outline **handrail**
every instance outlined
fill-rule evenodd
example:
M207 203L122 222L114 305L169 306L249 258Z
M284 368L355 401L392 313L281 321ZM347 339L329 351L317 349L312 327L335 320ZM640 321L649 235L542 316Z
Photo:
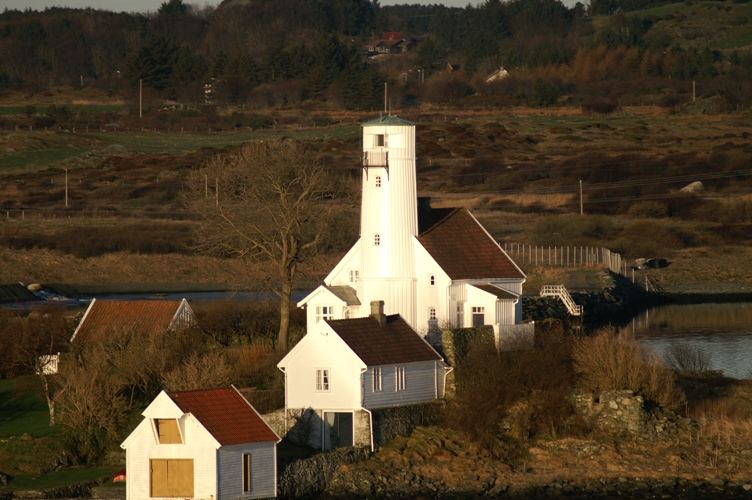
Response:
M561 285L545 285L541 288L540 295L542 297L555 297L560 299L564 304L569 314L573 316L580 316L583 314L584 310L583 306L576 304L571 296L565 286L560 284Z

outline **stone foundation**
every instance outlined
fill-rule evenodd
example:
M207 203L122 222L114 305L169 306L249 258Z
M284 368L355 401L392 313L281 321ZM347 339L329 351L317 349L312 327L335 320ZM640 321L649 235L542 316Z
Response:
M575 409L577 413L589 420L595 428L609 433L638 435L644 431L647 417L642 396L636 395L630 390L619 390L617 391L604 391L596 398L592 393L579 393L574 396Z

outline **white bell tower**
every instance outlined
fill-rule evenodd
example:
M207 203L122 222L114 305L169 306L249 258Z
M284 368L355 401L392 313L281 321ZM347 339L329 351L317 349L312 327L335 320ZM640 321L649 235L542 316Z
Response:
M415 142L415 124L391 115L363 123L362 196L360 236L361 240L360 288L362 295L361 303L367 304L375 300L384 300L386 314L400 313L409 324L414 324L416 311L416 286L414 240L418 232Z

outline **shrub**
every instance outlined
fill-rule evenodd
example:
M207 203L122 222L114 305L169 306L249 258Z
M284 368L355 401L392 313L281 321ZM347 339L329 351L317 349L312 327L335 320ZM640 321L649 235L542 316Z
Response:
M646 400L668 409L676 409L684 402L684 395L676 384L675 374L656 357L647 353L635 339L623 333L618 334L610 330L604 330L592 337L577 340L572 351L575 371L579 377L579 382L584 388L597 392L608 390L631 390L642 395Z
M585 101L582 105L582 110L590 113L609 114L614 112L619 109L619 103L614 99L600 98L596 98Z
M667 363L677 372L683 374L699 374L706 372L710 369L710 361L707 355L697 348L686 344L674 344L669 350L667 354Z
M230 385L233 380L233 369L223 354L216 352L212 352L202 355L195 353L188 358L175 368L163 375L162 380L164 388L170 391L176 391L222 387Z
M631 206L628 211L628 215L633 217L656 218L666 217L668 214L668 207L663 203L655 201L640 201Z

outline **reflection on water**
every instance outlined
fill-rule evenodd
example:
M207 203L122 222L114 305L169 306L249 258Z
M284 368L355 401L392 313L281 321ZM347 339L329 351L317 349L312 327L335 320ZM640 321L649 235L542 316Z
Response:
M727 303L717 304L666 305L650 309L633 319L627 328L634 333L641 344L663 357L673 345L682 344L698 349L708 358L711 369L723 371L726 376L737 378L752 378L752 303Z

